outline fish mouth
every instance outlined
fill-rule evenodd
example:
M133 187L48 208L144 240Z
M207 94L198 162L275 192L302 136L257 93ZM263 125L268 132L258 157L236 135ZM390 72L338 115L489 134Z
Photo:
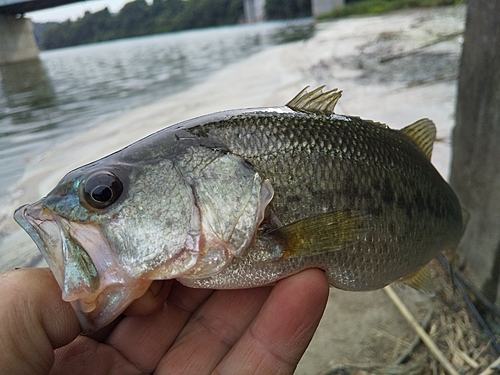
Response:
M87 334L97 331L113 321L117 317L136 299L142 296L148 289L152 281L143 279L132 278L119 266L111 246L96 223L76 223L59 216L46 207L42 200L30 205L24 205L16 210L14 218L31 237L46 260L62 291L62 299L70 303L75 311L82 328L82 333Z

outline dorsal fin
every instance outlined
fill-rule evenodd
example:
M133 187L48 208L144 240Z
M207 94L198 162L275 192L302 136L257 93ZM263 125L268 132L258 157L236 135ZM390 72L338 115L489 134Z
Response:
M334 111L336 105L341 96L342 92L336 88L327 92L323 93L322 89L326 86L322 86L310 92L306 92L309 86L307 86L285 105L295 111L312 114L311 113L330 116Z
M406 136L418 147L422 150L429 160L431 159L433 147L436 137L436 129L435 125L431 120L427 119L422 119L400 130L402 134Z
M385 129L389 128L387 124L379 122L376 122L372 120L363 120L366 122L372 123L373 125L381 127Z

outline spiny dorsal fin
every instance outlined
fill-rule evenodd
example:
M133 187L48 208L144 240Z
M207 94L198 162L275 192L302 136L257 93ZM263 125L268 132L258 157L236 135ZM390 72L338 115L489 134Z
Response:
M376 122L372 120L363 120L366 122L372 123L373 125L381 127L385 129L389 128L387 124L379 122Z
M400 131L410 139L411 139L414 144L421 149L430 161L432 155L433 145L435 141L436 137L436 129L435 125L431 120L427 119L421 119L414 123L400 130Z
M336 105L341 96L342 92L336 88L327 92L323 93L322 89L326 86L322 86L310 92L306 92L309 86L307 86L285 105L295 111L306 113L311 113L330 116L334 111Z
M430 265L428 264L416 272L405 277L400 281L403 283L430 296L434 296L435 294L433 285L431 277Z
M330 213L322 214L304 219L299 221L279 228L271 233L279 236L284 240L285 250L280 258L284 259L315 255L333 251L338 251L355 242L360 241L369 230L369 222L367 217L357 212L351 211L341 211Z

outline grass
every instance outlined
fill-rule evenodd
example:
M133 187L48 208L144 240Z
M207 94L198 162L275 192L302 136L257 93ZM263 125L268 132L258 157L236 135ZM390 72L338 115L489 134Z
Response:
M452 5L457 5L466 1L467 0L362 0L360 1L353 2L339 8L334 9L333 11L324 15L318 17L319 20L344 17L354 15L378 14L400 9L414 8L419 7L430 7Z

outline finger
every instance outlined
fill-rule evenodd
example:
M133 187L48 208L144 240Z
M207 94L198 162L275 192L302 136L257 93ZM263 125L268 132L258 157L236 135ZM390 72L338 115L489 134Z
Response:
M141 375L145 373L121 355L119 351L112 347L94 340L86 336L78 336L75 340L68 345L58 349L55 352L55 360L50 375L65 375L69 374L74 375Z
M328 296L328 284L323 272L314 269L310 269L278 282L259 314L242 337L214 371L219 374L292 374L303 353L307 347L318 325L325 307Z
M147 292L141 297L136 300L125 310L124 314L128 316L147 315L151 314L158 311L162 308L169 293L173 281L156 280L152 282L152 283Z
M106 342L118 350L127 359L145 372L150 373L155 369L158 363L173 343L193 313L214 291L210 290L187 288L174 280L167 299L163 307L156 313L144 316L133 316L125 317L109 336Z
M147 315L123 316L120 321L104 340L102 344L93 340L89 337L80 336L75 341L56 352L56 362L54 374L78 374L74 369L84 369L81 374L90 373L95 375L106 374L128 374L151 373L161 358L173 341L191 314L212 292L208 290L195 290L187 288L173 281L167 281L162 286L161 281L155 285L161 285L160 291L153 289L150 297L145 296L146 300L136 301L139 306L134 307L136 313L144 313L151 304L150 298L156 300L161 295L170 293L168 297L169 303L162 302L161 307L157 312Z
M90 338L95 341L100 342L105 342L107 339L110 333L112 332L125 316L125 315L122 314L114 320L111 323L97 331L90 334L84 335L89 338Z
M257 314L271 291L272 287L263 287L244 290L216 291L211 296L194 314L166 355L161 361L156 370L155 374L209 374L232 347L245 331Z
M156 280L151 285L144 295L133 302L124 312L124 313L117 318L107 326L87 336L98 342L104 342L125 316L137 316L153 314L162 308L169 293L172 282L170 281Z
M48 373L53 363L54 357L53 350L72 341L80 333L80 326L74 311L69 303L63 301L61 297L61 291L52 274L48 269L18 269L0 275L0 323L2 327L0 334L0 373L33 374L41 374Z

